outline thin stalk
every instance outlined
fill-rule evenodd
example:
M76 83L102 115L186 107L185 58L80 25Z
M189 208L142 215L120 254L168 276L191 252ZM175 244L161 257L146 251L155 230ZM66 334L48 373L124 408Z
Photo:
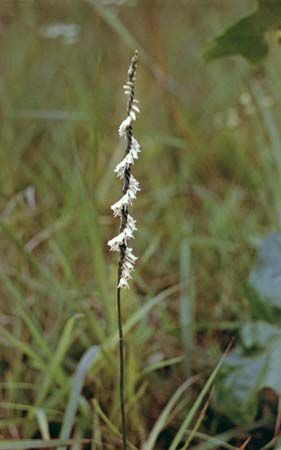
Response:
M117 286L117 310L118 322L119 344L119 378L120 398L121 420L121 426L122 438L123 450L127 450L126 422L125 405L124 381L124 368L125 364L124 357L124 346L123 329L122 322L121 299L121 288ZM118 285L120 280L119 269L118 271Z
M120 253L118 268L117 295L117 310L119 345L119 370L121 423L123 450L127 450L126 422L124 385L125 373L124 342L122 321L121 298L121 288L129 288L128 280L130 279L137 257L133 255L132 250L128 245L128 240L133 238L133 234L136 229L136 221L129 213L128 208L136 197L137 192L140 190L138 182L131 173L131 166L138 157L140 150L140 145L133 135L133 130L132 123L136 118L136 114L139 110L135 97L134 86L138 57L137 50L131 61L128 71L128 78L124 88L125 93L128 97L126 114L127 112L127 116L120 125L119 130L119 135L125 139L126 146L123 160L116 166L115 171L117 177L123 181L122 194L121 199L111 206L114 216L120 218L120 225L119 234L108 242L110 249Z

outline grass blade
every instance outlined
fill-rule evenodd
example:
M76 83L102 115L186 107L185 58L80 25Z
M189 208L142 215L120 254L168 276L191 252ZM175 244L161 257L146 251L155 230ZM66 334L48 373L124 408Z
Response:
M208 392L211 387L213 382L215 379L220 368L229 349L232 342L231 342L226 351L223 355L215 368L208 379L191 409L180 427L169 448L169 450L176 450L183 438L186 430L190 425L203 400L205 396Z
M169 416L172 410L180 398L186 390L186 389L190 387L196 379L196 376L184 382L179 388L178 388L170 399L160 415L157 420L150 434L148 439L144 445L142 450L153 450L158 437L160 433L164 428L167 422Z
M41 434L44 440L49 440L50 438L48 422L45 411L43 409L39 408L36 412L36 415L39 427Z
M61 384L65 381L60 377L61 373L61 364L64 358L72 339L72 333L74 325L75 320L79 317L81 317L81 314L76 314L67 321L58 344L57 349L54 354L50 362L49 370L44 381L40 390L40 393L37 400L37 405L40 405L46 396L53 379L56 377L61 379Z
M95 398L93 402L96 411L99 416L104 422L112 433L114 435L121 439L122 439L122 435L121 434L117 428L109 419L103 411ZM128 441L128 448L129 446L131 450L137 450L137 449L133 444Z
M57 447L62 444L69 445L78 442L73 439L69 440L54 439L48 440L41 440L35 439L33 440L24 440L16 441L2 440L0 443L0 450L17 450L44 449L42 448L48 449ZM89 438L79 442L81 444L90 442Z
M86 374L90 367L97 354L99 347L93 346L86 351L82 357L77 367L70 396L65 412L62 427L60 434L60 439L68 439L70 435L78 407L78 403L83 386ZM65 447L60 447L60 450L65 450Z
M202 422L208 407L210 403L211 398L211 394L210 394L197 419L195 425L192 430L188 437L186 442L184 446L181 450L187 450L194 437Z
M191 358L193 346L194 311L194 294L192 291L190 267L190 262L191 254L190 245L187 236L184 236L182 240L180 258L180 277L182 284L180 295L180 310L179 308L180 317L181 337L184 350L184 368L186 377L189 377L191 372Z

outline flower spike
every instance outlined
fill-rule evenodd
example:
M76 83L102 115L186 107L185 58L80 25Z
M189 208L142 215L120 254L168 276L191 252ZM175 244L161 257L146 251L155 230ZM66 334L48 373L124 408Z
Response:
M137 257L133 255L132 249L127 246L128 240L134 238L134 232L137 228L135 219L128 214L128 207L131 206L136 197L137 192L140 190L139 183L131 173L131 168L138 156L141 150L140 145L133 135L132 125L140 111L138 105L139 101L135 99L135 85L136 71L138 59L138 53L136 51L131 61L128 71L128 80L123 86L125 95L128 96L126 117L119 127L118 132L120 137L125 139L126 147L124 158L117 165L114 171L117 178L123 180L122 198L115 203L111 207L114 217L120 217L120 233L108 242L111 251L115 251L120 252L120 257L118 275L118 288L129 288L128 281L131 277Z

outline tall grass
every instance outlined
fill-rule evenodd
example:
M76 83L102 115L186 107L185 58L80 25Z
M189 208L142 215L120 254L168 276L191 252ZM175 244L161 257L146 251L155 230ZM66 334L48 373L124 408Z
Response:
M190 448L233 448L248 432L254 435L248 449L257 447L254 430L237 429L215 413L212 401L202 420L200 415L205 397L190 422L190 412L230 337L253 312L245 284L253 260L256 243L263 234L278 227L280 196L278 156L280 77L279 47L274 44L265 66L257 71L238 58L204 66L200 56L211 38L251 7L252 1L229 1L225 8L219 2L179 1L176 9L171 2L55 2L39 0L35 2L3 2L0 7L1 37L0 41L1 61L0 94L1 109L0 158L0 328L1 350L0 448L32 448L31 439L38 448L45 448L45 438L58 439L63 430L72 436L69 447L75 449L82 437L93 441L79 444L85 448L117 448L121 446L120 428L118 370L118 337L112 297L116 276L115 263L105 244L115 234L116 224L107 207L116 200L116 183L111 173L124 152L114 133L124 109L121 101L124 68L131 48L139 48L144 65L138 80L138 94L143 100L137 131L146 150L136 171L143 188L134 215L142 223L135 246L139 259L131 291L123 294L124 333L127 340L127 369L126 383L128 444L140 448L148 443L156 449L184 446L193 430ZM42 36L42 27L59 22L80 25L76 42L66 44L64 37L48 38ZM85 374L84 384L77 389L77 372L82 355L93 346L98 346L98 353ZM241 102L241 93L251 94L255 113L249 115ZM66 428L64 415L75 392L75 404ZM202 376L186 390L186 374ZM62 441L51 441L53 448L69 445ZM28 187L34 189L34 202L28 196ZM233 109L239 120L233 126ZM272 106L264 101L265 97L273 99Z

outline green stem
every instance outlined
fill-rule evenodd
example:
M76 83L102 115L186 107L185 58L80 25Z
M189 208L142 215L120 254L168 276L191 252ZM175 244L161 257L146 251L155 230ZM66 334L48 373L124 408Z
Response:
M120 368L119 366L120 388L120 396L121 418L122 436L123 450L127 450L126 426L125 406L124 389L124 346L123 329L122 325L121 302L121 288L117 286L117 311L118 321L119 343L119 360Z

